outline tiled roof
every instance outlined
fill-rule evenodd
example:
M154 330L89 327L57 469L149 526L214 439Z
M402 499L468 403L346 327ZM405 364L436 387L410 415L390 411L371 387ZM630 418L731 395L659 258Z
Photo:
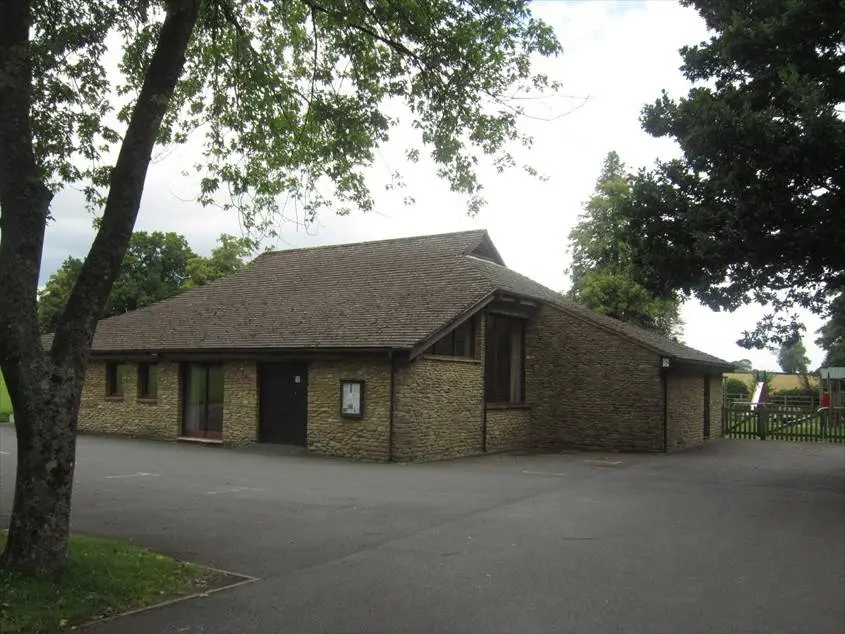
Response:
M505 267L485 230L272 252L260 256L248 267L226 278L139 310L99 321L93 345L93 352L290 349L411 349L498 290L540 299L669 356L693 361L722 364L719 359L668 340L660 336L592 312L565 299L561 295Z
M664 336L592 311L556 292L514 271L490 262L468 258L474 267L483 272L493 286L500 290L541 300L575 316L617 333L631 340L668 357L699 363L730 366L726 361L675 341Z

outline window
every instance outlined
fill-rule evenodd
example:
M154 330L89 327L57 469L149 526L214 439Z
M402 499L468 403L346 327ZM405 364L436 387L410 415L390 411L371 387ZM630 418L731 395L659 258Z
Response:
M475 335L474 320L470 319L448 333L428 349L427 353L432 355L470 358L474 358L474 343Z
M138 394L140 399L156 399L158 390L157 364L147 363L139 363L138 368Z
M106 365L106 396L113 398L123 398L125 387L126 363L108 362Z
M489 403L501 403L520 404L524 402L524 320L490 313L487 318L485 368L486 398Z
M183 376L183 436L201 438L222 439L223 397L224 386L223 369L222 365L196 364L189 364L184 367Z

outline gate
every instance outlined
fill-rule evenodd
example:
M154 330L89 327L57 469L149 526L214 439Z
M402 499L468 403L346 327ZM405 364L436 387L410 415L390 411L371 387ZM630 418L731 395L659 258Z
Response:
M771 404L759 404L747 402L729 401L724 405L723 422L723 436L731 438L743 438L780 440L800 442L822 442L845 443L845 409L841 408L821 409L789 405Z

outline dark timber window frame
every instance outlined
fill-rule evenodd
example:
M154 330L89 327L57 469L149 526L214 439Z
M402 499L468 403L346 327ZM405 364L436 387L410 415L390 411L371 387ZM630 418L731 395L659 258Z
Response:
M475 359L475 340L476 334L475 317L467 320L449 332L427 349L426 354L436 356Z
M521 406L525 404L525 341L526 319L491 312L487 314L485 338L485 398L487 403L502 406ZM516 355L513 346L514 341L518 342L519 349ZM515 359L518 363L518 368L513 368Z
M126 385L126 374L127 364L123 362L111 361L105 363L105 392L106 398L111 399L119 400L124 398Z
M138 400L153 401L157 400L158 392L158 364L149 362L140 362L138 365Z
M183 437L216 440L222 440L223 413L225 385L225 375L223 363L205 362L191 362L182 364L181 374L182 378L181 393L182 403L181 412L182 416L181 425L181 433ZM189 397L193 369L201 369L204 379L201 383L203 387L203 401L195 405L200 409L196 428L188 428L189 419L188 410L191 405ZM220 403L212 402L210 398L212 374L213 369L221 382L219 387L220 397ZM219 420L212 421L209 410L213 406L219 406ZM220 429L209 429L218 425Z

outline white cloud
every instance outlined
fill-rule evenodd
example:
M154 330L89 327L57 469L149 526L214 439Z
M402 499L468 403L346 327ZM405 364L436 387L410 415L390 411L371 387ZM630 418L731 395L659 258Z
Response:
M488 205L475 219L466 215L465 201L448 190L425 161L410 167L402 161L404 147L401 136L382 150L371 177L378 204L376 213L344 217L325 215L309 229L288 222L277 246L303 246L458 230L479 227L487 228L509 266L553 288L565 289L567 235L592 189L606 152L616 150L630 167L644 166L678 151L671 142L648 137L638 125L642 106L658 97L664 87L673 95L683 94L688 86L680 72L680 47L706 39L706 27L696 12L671 1L615 2L597 0L577 2L536 2L535 11L555 28L565 51L559 59L542 61L541 70L564 82L564 92L575 97L537 103L534 114L547 115L568 111L580 103L578 96L590 96L584 107L551 122L525 121L525 129L536 138L533 148L520 156L551 178L545 183L516 169L499 177L491 170L483 174ZM197 251L207 251L221 232L238 232L237 219L220 211L201 208L190 201L196 183L178 174L193 163L189 149L181 148L151 167L137 227L182 232ZM776 361L769 352L743 350L734 344L744 328L750 328L763 311L753 307L730 314L716 314L691 301L684 307L685 339L689 344L727 359L751 358L757 367L776 369ZM53 205L57 223L49 230L44 270L48 275L70 250L80 256L90 241L90 220L82 216L78 199L63 193ZM382 192L386 173L400 168L409 187L403 193ZM822 353L811 341L819 320L811 318L806 342L814 364L820 364ZM404 207L400 201L406 193L415 196L416 206ZM78 248L64 251L72 242Z

